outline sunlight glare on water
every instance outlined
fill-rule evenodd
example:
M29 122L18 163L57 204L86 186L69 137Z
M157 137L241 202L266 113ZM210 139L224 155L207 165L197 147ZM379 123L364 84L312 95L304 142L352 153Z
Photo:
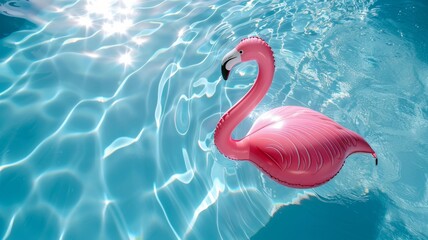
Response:
M427 25L422 14L428 5L414 1L401 0L394 4L372 0L334 1L309 0L305 1L231 1L121 0L0 1L0 13L11 21L24 19L33 24L1 35L0 60L0 238L8 239L249 239L268 223L277 210L296 205L304 209L303 199L317 198L338 204L363 206L373 196L378 197L382 207L372 239L422 239L427 236L428 182L426 157L428 153L427 62ZM213 142L213 132L220 117L248 91L257 75L256 63L239 64L227 82L221 79L220 65L222 57L243 38L256 35L264 38L275 52L276 68L274 81L266 97L234 133L236 138L244 136L256 118L270 109L285 105L305 106L321 112L365 137L378 153L379 166L375 167L370 155L351 156L336 178L319 188L303 190L288 188L276 183L248 162L233 162L219 153ZM362 231L351 221L334 226L355 235Z

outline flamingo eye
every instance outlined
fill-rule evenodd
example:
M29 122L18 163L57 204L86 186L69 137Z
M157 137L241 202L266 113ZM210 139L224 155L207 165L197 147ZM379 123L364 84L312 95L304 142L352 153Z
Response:
M240 50L239 53L242 54L243 54L243 50Z

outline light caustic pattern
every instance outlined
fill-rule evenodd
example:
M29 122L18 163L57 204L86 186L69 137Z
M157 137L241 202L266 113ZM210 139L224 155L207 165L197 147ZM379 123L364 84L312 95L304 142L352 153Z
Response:
M164 1L78 0L37 3L22 1L1 5L9 14L35 22L39 27L33 30L19 31L1 40L0 55L0 237L8 239L117 239L202 239L207 236L217 239L247 239L257 232L280 206L291 204L303 196L318 195L338 201L343 197L363 201L368 191L383 191L390 197L392 204L380 229L387 236L394 224L412 225L414 234L422 232L423 224L415 224L425 216L419 211L426 203L426 187L415 191L417 184L409 178L402 187L413 194L410 200L393 182L400 178L400 152L394 151L391 136L410 129L409 139L416 139L427 134L426 109L421 108L427 93L414 92L425 88L394 87L390 84L381 92L395 68L383 63L379 58L389 59L393 65L411 62L415 73L409 80L417 84L427 73L421 71L427 63L416 62L413 55L397 54L411 51L401 38L387 31L378 31L373 23L381 12L374 1ZM282 187L245 162L232 162L222 156L213 145L213 131L222 114L248 90L258 70L252 62L239 66L228 85L220 79L220 60L242 37L259 35L269 42L276 54L277 68L272 88L261 104L235 132L236 137L243 136L255 118L269 109L283 105L301 105L321 111L346 126L364 135L385 163L375 170L371 159L361 156L350 159L334 181L316 190L305 191ZM385 117L399 121L378 132L385 122ZM396 107L409 109L408 115L397 115ZM427 153L425 149L414 156L416 163ZM415 96L411 100L397 100L397 95ZM377 94L384 96L373 104L372 97ZM409 211L413 219L406 220L401 217ZM423 180L427 176L411 173ZM365 47L362 40L371 39ZM379 110L379 100L384 106Z

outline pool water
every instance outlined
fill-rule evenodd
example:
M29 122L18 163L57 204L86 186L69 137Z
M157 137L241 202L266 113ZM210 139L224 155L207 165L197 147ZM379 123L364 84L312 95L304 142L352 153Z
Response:
M2 0L0 7L0 239L333 239L428 239L428 54L428 3L423 0L348 0L338 1L304 0L222 1L134 0L78 0L14 1ZM250 36L260 36L270 44L275 54L276 70L272 86L264 99L247 119L233 132L236 138L243 137L257 116L270 109L285 105L305 106L321 112L362 135L377 152L380 164L376 167L371 156L362 154L349 157L341 171L333 180L319 187L305 190L288 188L276 183L248 162L232 162L217 151L213 141L213 132L220 117L249 90L257 74L257 66L252 62L239 65L226 82L221 79L220 65L222 57L243 38Z

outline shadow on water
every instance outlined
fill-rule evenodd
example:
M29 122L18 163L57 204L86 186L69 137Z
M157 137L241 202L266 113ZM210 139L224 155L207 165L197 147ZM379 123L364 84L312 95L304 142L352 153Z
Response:
M300 205L290 205L278 210L268 224L252 237L253 240L270 239L346 239L377 239L379 232L378 226L381 226L386 213L385 197L382 193L370 193L366 196L365 201L357 201L350 199L343 199L342 204L335 201L328 201L315 197L301 201Z
M35 28L36 26L35 24L27 20L21 18L17 18L9 16L4 15L0 13L0 39L4 38L17 31L22 30L27 30Z

